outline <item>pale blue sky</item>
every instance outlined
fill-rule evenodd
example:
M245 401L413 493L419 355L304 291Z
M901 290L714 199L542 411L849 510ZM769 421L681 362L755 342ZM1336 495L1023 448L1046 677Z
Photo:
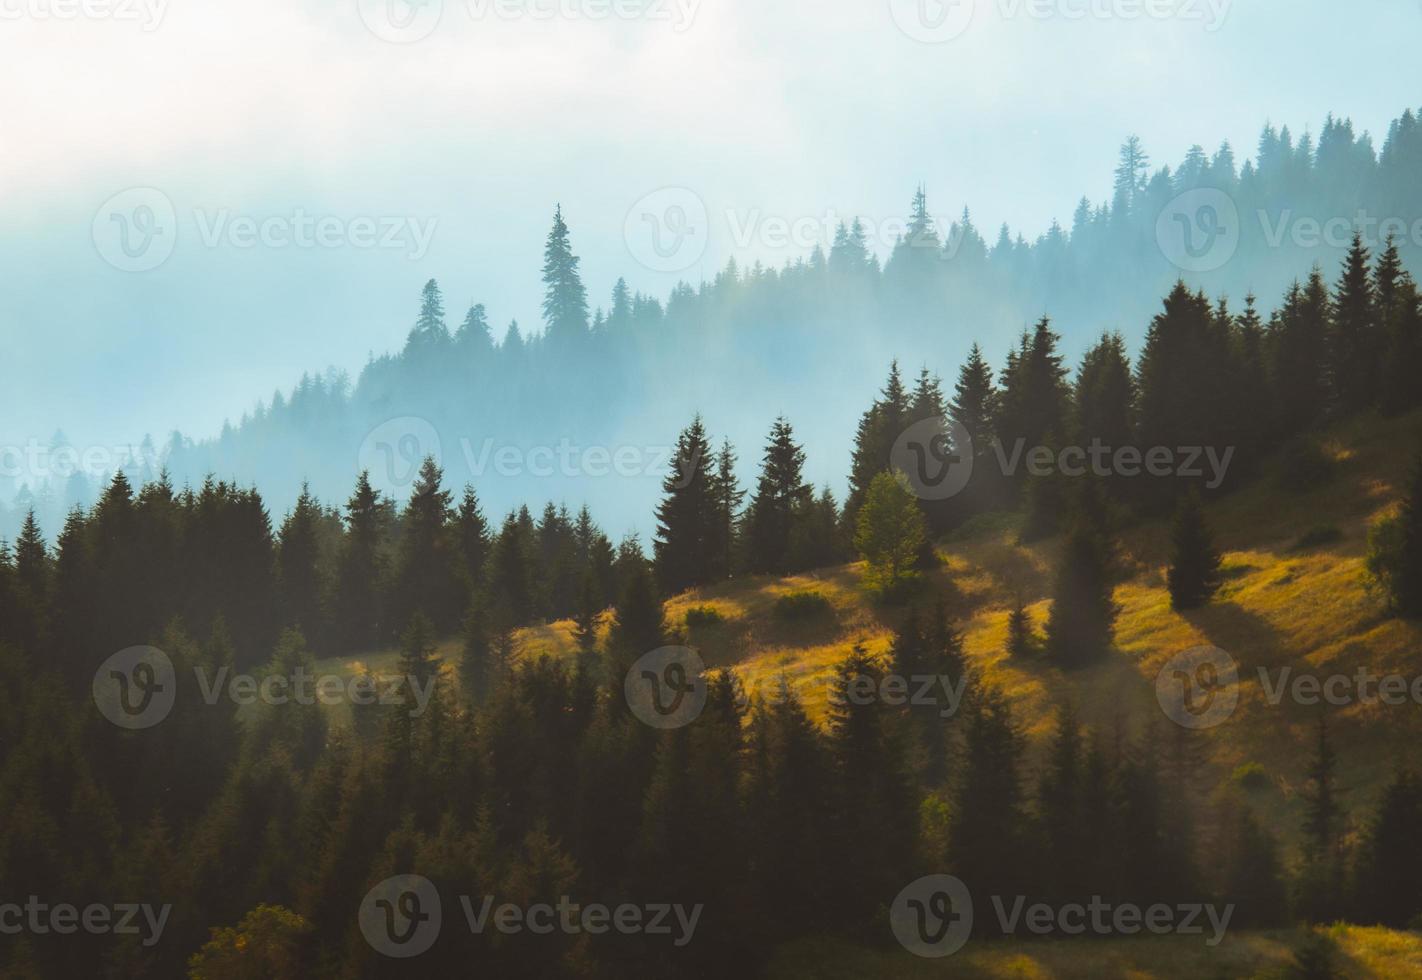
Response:
M307 368L359 368L368 353L399 347L413 318L422 282L439 278L455 323L470 301L484 302L500 333L510 317L537 326L541 247L555 202L562 202L594 301L603 303L616 277L663 296L678 277L709 277L729 256L778 264L807 250L777 242L765 219L780 218L811 231L824 217L864 215L874 225L902 215L916 183L926 183L933 212L951 218L967 203L985 230L1005 221L1033 237L1056 217L1067 223L1078 196L1106 197L1117 144L1136 131L1156 162L1176 163L1190 144L1230 139L1243 159L1265 119L1313 130L1330 109L1382 141L1388 119L1422 102L1422 5L1415 0L1059 0L979 0L964 33L941 44L912 39L914 0L671 0L640 17L605 15L611 0L537 0L534 10L570 10L574 16L530 17L528 2L444 0L440 19L420 41L392 44L376 0L118 0L112 17L56 19L53 0L7 0L0 23L0 196L1 330L6 368L0 394L0 444L46 438L59 425L79 444L118 442L175 428L204 436ZM689 187L709 210L709 241L700 259L677 275L651 271L630 253L623 228L633 203L664 186ZM167 261L145 272L122 271L104 259L115 229L103 204L132 187L155 187L174 207L177 241ZM243 223L298 215L328 219L329 245L243 244ZM359 247L370 227L396 235L400 248ZM430 234L426 249L405 221Z

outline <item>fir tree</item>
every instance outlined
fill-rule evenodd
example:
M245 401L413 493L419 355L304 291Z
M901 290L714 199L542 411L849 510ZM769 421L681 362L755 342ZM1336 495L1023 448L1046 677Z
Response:
M1370 257L1359 233L1355 233L1333 298L1329 373L1334 396L1345 411L1357 411L1370 406L1375 400L1381 345L1376 325L1375 300L1369 270Z
M1175 517L1172 532L1172 554L1167 579L1173 609L1181 610L1197 608L1207 603L1218 589L1221 582L1220 556L1214 547L1205 519L1198 492L1193 489L1182 495Z
M586 294L579 271L579 259L572 253L568 228L558 207L545 246L543 272L545 291L542 309L549 339L555 346L583 340L587 332L588 308Z
M1064 667L1080 666L1104 654L1111 645L1115 618L1119 610L1113 601L1106 542L1101 532L1080 519L1066 538L1054 581L1053 599L1046 630L1046 653L1052 660Z
M803 480L804 450L795 442L793 431L785 418L779 418L772 428L764 454L761 474L747 513L747 550L751 572L783 574L789 571L790 549L795 516L810 498L811 489Z
M697 416L678 438L671 469L663 480L663 498L656 510L657 535L654 541L654 562L659 583L665 592L674 594L711 580L711 569L716 560L718 521L712 496L716 489L710 446L701 418Z

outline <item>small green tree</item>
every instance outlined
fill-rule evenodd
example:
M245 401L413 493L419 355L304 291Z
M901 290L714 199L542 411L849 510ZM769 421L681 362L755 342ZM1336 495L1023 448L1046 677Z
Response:
M1182 497L1175 516L1172 534L1172 556L1167 578L1173 608L1179 610L1197 608L1207 603L1220 586L1220 555L1215 549L1204 516L1198 493L1192 489Z
M923 516L904 476L886 471L879 474L872 480L863 506L857 518L855 541L856 548L869 564L869 582L887 591L898 587L912 572L917 557L927 537Z
M1009 617L1007 647L1009 654L1014 657L1027 657L1036 651L1037 640L1033 627L1032 618L1019 594L1015 599L1013 608Z

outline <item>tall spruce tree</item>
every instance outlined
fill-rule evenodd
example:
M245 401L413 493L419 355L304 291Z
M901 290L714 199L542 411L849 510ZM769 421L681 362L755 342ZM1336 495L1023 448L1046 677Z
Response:
M1332 305L1329 370L1333 396L1345 411L1357 411L1372 405L1375 400L1382 347L1377 326L1375 298L1369 268L1370 256L1359 232L1355 233L1344 263L1343 271L1335 289Z
M666 594L675 594L710 581L717 558L717 539L721 524L713 495L717 490L711 448L702 420L698 414L678 438L671 469L663 480L663 498L656 510L657 530L654 542L654 563L659 584Z
M319 529L323 516L319 502L311 495L308 485L303 484L302 490L293 508L285 519L281 528L277 553L279 596L285 610L285 624L300 629L306 638L320 648L325 623L322 605L325 591L320 554Z
M709 555L712 579L726 579L734 573L739 529L746 492L740 485L736 472L738 458L728 438L717 455L710 476L710 501L712 512Z
M554 221L545 243L543 274L545 293L542 309L549 341L556 346L584 340L588 329L588 308L586 291L579 270L579 260L572 252L568 227L563 218L560 204L555 211Z
M456 559L448 531L452 516L451 493L442 487L443 472L433 456L427 456L423 462L400 521L400 552L394 598L397 604L398 618L408 624L417 612L423 612L429 621L428 626L435 631L448 631L454 627L460 606Z
M346 532L338 561L335 592L335 637L347 653L370 648L381 639L381 583L384 567L382 544L384 511L379 494L371 485L368 471L362 471L352 494L346 505Z
M1079 518L1066 538L1055 576L1052 604L1046 629L1046 653L1053 661L1064 667L1081 666L1103 655L1111 645L1115 620L1119 610L1113 599L1113 589L1110 577L1108 546L1101 531Z
M804 451L795 441L792 428L784 418L778 418L772 428L764 453L761 474L747 512L747 554L750 570L757 573L783 574L790 571L790 550L794 521L811 498L811 488L803 480Z
M1167 582L1173 608L1179 610L1197 608L1209 602L1221 583L1220 556L1214 546L1204 515L1198 492L1193 488L1182 495L1177 509L1172 530L1172 552Z

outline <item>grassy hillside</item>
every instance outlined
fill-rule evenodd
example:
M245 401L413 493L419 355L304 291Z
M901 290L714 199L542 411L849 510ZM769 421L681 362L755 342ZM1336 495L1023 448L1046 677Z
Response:
M1099 978L1129 978L1133 980L1186 976L1200 980L1250 978L1261 980L1287 976L1299 934L1291 932L1230 934L1216 949L1206 948L1198 939L1176 936L1102 940L1084 939L971 943L955 956L937 960L922 959L900 950L870 950L837 941L804 941L781 947L767 974L772 978L816 977L822 980L852 980L863 977L894 977L898 980L957 977L973 980L1092 980ZM1348 979L1422 977L1422 936L1378 928L1336 926L1324 931L1334 943L1335 965Z
M1213 605L1184 615L1171 611L1163 575L1168 553L1168 523L1144 522L1122 532L1118 560L1126 575L1114 594L1120 608L1114 655L1087 669L1063 672L1038 659L1009 659L1004 646L1010 603L1021 592L1040 631L1046 620L1057 538L1020 546L1015 516L990 514L938 544L943 563L924 586L927 598L942 597L962 628L969 659L985 678L1009 694L1023 731L1038 744L1050 729L1053 709L1063 698L1074 702L1084 722L1103 733L1172 727L1156 702L1155 675L1175 653L1206 643L1227 650L1241 664L1239 705L1227 723L1195 735L1194 753L1206 764L1200 787L1207 793L1246 762L1262 765L1267 782L1251 791L1252 801L1287 842L1299 827L1298 795L1317 709L1294 704L1268 705L1253 669L1258 665L1317 673L1422 675L1422 625L1386 617L1381 601L1366 589L1363 566L1368 526L1395 505L1415 447L1422 443L1422 413L1395 420L1363 417L1321 434L1325 453L1332 461L1332 476L1305 490L1291 484L1282 460L1275 460L1245 489L1210 503L1208 515L1224 557L1226 582ZM876 604L861 583L862 566L853 564L783 579L751 578L675 596L667 604L668 619L711 666L735 669L751 695L771 690L782 675L797 688L812 714L823 720L832 668L858 642L872 652L886 651L901 610ZM1353 705L1328 711L1341 758L1348 805L1366 806L1397 763L1422 767L1422 710L1411 705ZM560 622L519 631L521 655L572 656L572 623ZM789 621L777 614L777 599L794 592L816 592L828 602L824 614ZM387 651L365 657L328 659L325 670L390 672L398 655ZM686 627L687 612L714 609L721 622ZM1301 548L1302 534L1322 526L1333 540ZM449 664L458 659L459 640L450 638L439 647Z

